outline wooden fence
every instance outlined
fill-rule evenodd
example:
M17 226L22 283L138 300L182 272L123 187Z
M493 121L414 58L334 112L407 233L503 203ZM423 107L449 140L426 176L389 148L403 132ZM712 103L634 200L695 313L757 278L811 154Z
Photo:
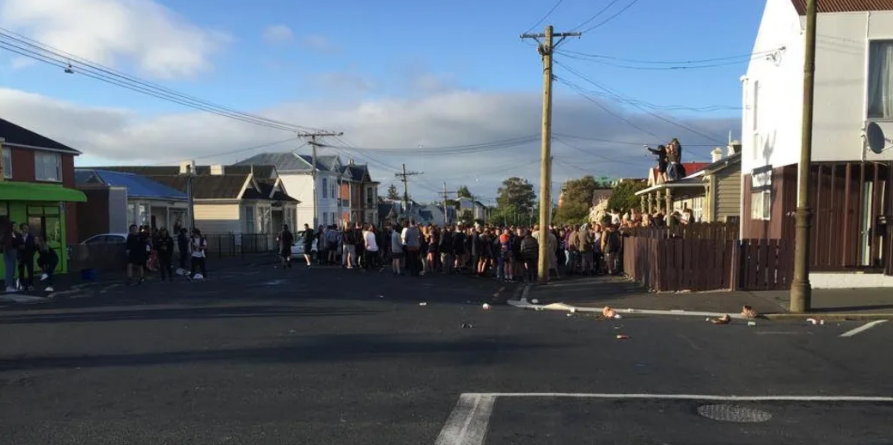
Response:
M623 247L623 269L630 277L655 291L677 291L681 290L700 291L723 289L730 289L734 278L732 265L734 261L736 242L731 240L670 238L625 237Z
M737 241L737 225L722 223L702 223L685 226L650 228L639 228L628 231L623 239L623 267L626 274L650 289L657 291L701 291L731 289L764 290L789 289L793 270L793 241L784 239Z

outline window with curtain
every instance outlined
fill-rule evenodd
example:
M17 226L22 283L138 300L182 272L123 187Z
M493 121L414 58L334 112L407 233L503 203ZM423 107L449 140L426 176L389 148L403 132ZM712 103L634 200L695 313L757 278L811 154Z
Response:
M3 147L2 150L2 172L3 178L12 178L12 162L11 149Z
M868 95L868 107L867 114L869 118L880 119L893 119L893 39L883 41L870 41L869 54Z
M61 157L59 153L43 152L35 152L35 179L39 181L48 181L61 182L62 178L61 171Z

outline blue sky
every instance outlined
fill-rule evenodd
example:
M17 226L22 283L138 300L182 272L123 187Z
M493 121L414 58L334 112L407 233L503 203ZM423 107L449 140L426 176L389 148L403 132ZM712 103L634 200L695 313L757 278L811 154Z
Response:
M251 111L275 109L283 104L301 103L303 109L332 108L325 124L366 109L383 110L390 106L420 102L445 92L471 92L483 95L523 95L531 100L533 116L538 112L535 97L542 89L540 58L533 47L518 38L550 9L556 1L507 0L431 2L400 0L389 1L331 0L326 2L258 1L161 0L174 15L163 19L198 31L213 44L200 51L207 66L188 76L164 77L141 69L139 44L102 47L102 40L60 39L70 53L108 55L115 68L212 101ZM674 65L607 60L636 69L579 59L578 53L647 61L678 61L719 58L750 53L763 7L763 1L639 0L629 9L597 29L563 43L557 61L629 97L655 104L693 107L740 106L740 76L746 70L746 57L735 64L699 69L668 70L651 68ZM66 104L117 110L127 115L120 125L137 126L143 132L150 123L133 120L161 118L189 111L183 107L78 76L66 76L56 68L39 65L22 69L0 69L0 82L5 88L38 94ZM564 0L544 23L553 23L557 31L569 31L607 5L611 0ZM55 35L44 20L37 28L27 14L7 12L13 7L23 10L29 7L27 0L0 0L0 25L34 38ZM662 111L687 121L724 118L733 123L741 111L724 109L706 113ZM86 134L76 139L98 150L90 159L112 162L119 158L104 151L110 135L93 140ZM556 83L556 117L582 98L560 83ZM122 12L153 4L150 0L76 0L86 8L118 2ZM365 147L416 145L406 140L401 143L361 134L350 141ZM146 26L144 30L114 36L137 39L132 35L142 31L146 53L162 28ZM590 86L558 65L554 74L583 86ZM619 0L592 25L614 14L633 0ZM472 142L478 128L464 124L454 129ZM291 31L272 41L266 34L272 26ZM612 128L626 125L605 115L596 117ZM639 111L604 102L632 115ZM99 26L115 18L98 14ZM76 46L80 41L92 42L90 48ZM502 128L484 134L501 134ZM255 138L259 144L271 139ZM523 133L537 133L533 127ZM28 122L37 118L22 116Z

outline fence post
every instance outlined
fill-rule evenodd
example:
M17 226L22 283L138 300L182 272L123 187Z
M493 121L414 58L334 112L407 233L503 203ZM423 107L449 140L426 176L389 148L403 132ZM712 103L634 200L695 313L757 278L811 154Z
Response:
M738 291L740 287L740 273L742 265L741 258L741 252L742 246L740 240L733 240L732 245L730 275L730 291Z

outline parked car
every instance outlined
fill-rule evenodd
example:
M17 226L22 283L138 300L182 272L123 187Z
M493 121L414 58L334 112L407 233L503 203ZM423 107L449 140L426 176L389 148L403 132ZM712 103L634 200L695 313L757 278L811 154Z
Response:
M106 233L104 234L98 234L88 238L79 244L92 244L115 243L124 243L127 238L127 233Z
M291 252L293 256L301 256L305 254L304 249L304 243L303 239L304 235L304 231L300 231L296 233L295 241L291 248ZM315 237L312 242L311 252L311 256L315 256L318 251L317 244L317 240Z

